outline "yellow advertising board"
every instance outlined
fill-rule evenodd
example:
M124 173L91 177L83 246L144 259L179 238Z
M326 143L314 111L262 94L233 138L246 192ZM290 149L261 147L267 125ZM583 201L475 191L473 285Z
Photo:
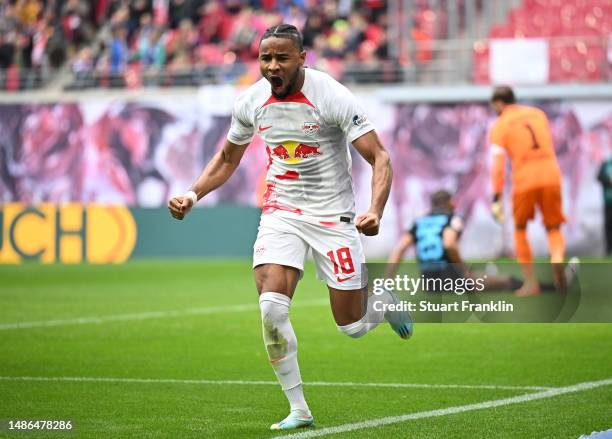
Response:
M37 205L29 205L21 203L7 203L0 206L0 264L17 264L27 261L37 261L43 263L120 263L126 261L133 251L136 242L137 232L136 224L130 210L123 206L92 204L85 205L74 203L61 205L44 203Z

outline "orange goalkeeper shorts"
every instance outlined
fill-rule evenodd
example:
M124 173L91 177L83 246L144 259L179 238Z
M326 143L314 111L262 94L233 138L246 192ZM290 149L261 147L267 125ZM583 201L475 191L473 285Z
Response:
M562 210L561 186L550 186L548 187L536 188L513 194L513 213L516 229L525 228L528 222L534 218L536 206L542 213L544 225L548 228L558 226L565 222Z

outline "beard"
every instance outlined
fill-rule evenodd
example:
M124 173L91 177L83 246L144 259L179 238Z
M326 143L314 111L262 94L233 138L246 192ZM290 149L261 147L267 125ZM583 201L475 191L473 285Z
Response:
M299 78L300 70L299 67L292 76L288 79L287 84L280 93L276 93L272 89L272 94L279 99L283 99L293 92L293 90L298 82Z

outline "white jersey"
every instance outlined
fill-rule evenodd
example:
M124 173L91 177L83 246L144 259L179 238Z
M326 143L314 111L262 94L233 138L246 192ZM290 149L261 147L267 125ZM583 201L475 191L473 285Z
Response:
M265 143L269 159L262 213L294 218L326 225L340 221L352 222L355 215L355 206L351 170L351 161L347 140L351 142L374 128L367 119L352 93L344 86L325 73L306 68L304 83L301 90L281 100L272 96L269 82L264 77L240 95L234 105L231 126L226 139L240 145L250 142L256 131Z

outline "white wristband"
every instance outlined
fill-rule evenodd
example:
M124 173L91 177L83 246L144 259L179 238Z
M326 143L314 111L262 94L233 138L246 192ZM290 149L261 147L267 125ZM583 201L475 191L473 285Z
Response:
M192 201L192 206L193 206L197 203L198 199L198 198L195 192L190 190L183 196L190 198Z

